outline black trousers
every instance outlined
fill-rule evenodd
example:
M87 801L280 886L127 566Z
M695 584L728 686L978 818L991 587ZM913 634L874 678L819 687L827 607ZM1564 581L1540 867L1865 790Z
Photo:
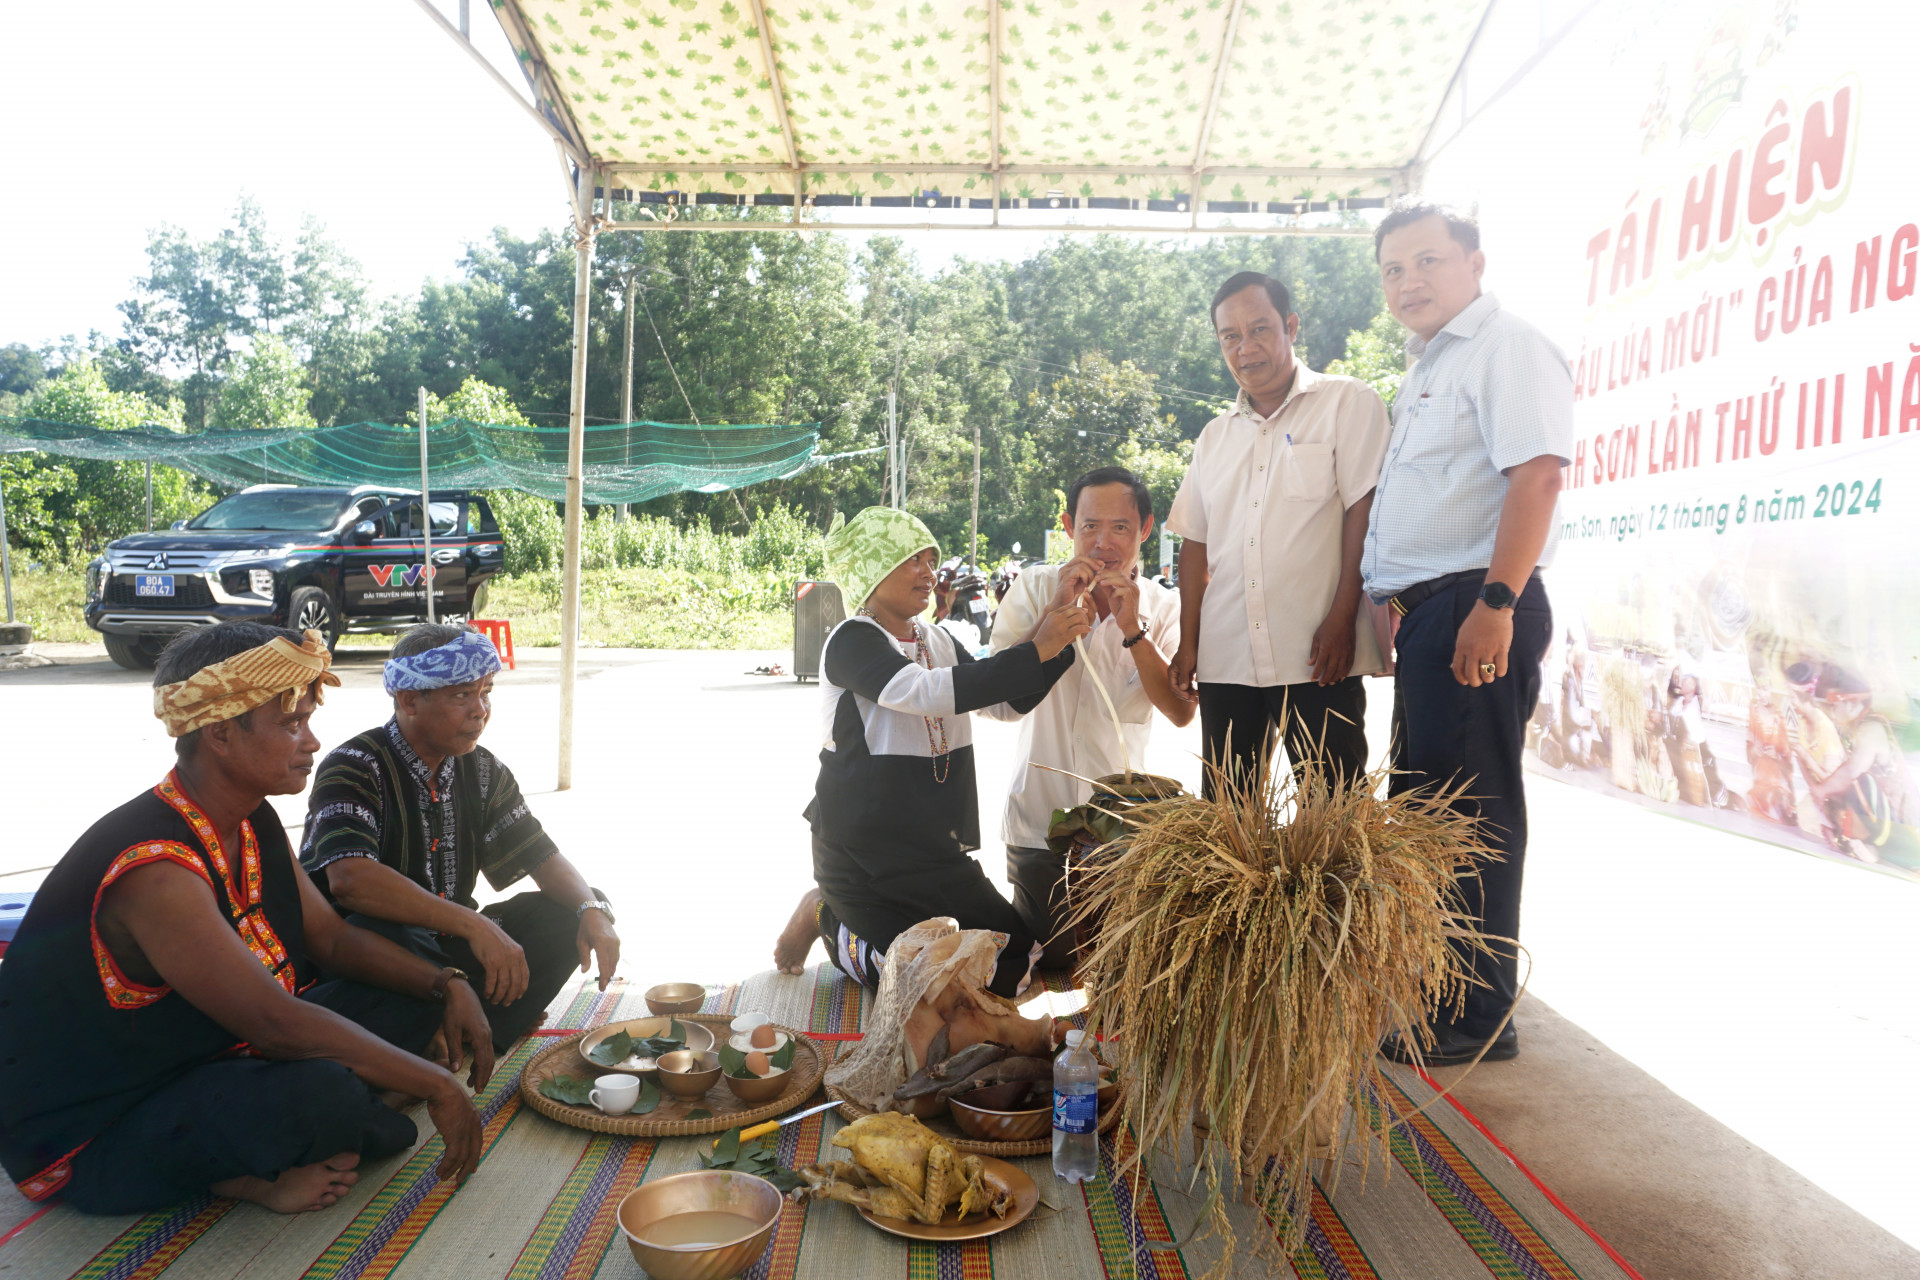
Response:
M62 1192L66 1202L86 1213L148 1213L204 1192L215 1183L244 1175L272 1179L289 1170L355 1151L367 1162L408 1150L419 1136L412 1120L379 1101L372 1089L341 1064L327 1060L283 1061L235 1057L198 1066L154 1093L96 1137L72 1162L72 1176ZM344 1016L400 1048L421 1054L442 1023L442 1005L348 981L332 981L313 986L301 997Z
M1552 631L1551 609L1543 583L1536 576L1516 603L1507 675L1476 688L1457 683L1451 671L1458 631L1477 602L1480 579L1468 579L1425 600L1401 621L1397 634L1393 757L1396 770L1389 788L1395 794L1423 786L1469 780L1471 794L1455 807L1482 820L1480 839L1501 854L1501 860L1482 860L1477 876L1461 882L1466 909L1489 935L1518 939L1527 829L1522 760L1526 724L1534 711L1541 687L1540 664ZM1461 1016L1444 1015L1463 1038L1490 1038L1518 997L1518 956L1511 945L1495 943L1494 954L1473 957L1472 972L1485 985L1469 988Z
M1048 849L1010 846L1006 846L1006 870L1014 891L1014 905L1032 936L1040 941L1044 948L1038 967L1049 969L1067 969L1073 965L1073 940L1070 934L1060 932L1069 917L1066 909L1065 856Z
M386 937L438 965L456 967L472 975L489 1021L496 1053L504 1054L514 1041L531 1030L571 974L578 972L578 921L573 911L540 892L526 892L481 910L523 948L529 973L528 987L520 998L503 1006L485 1001L483 969L469 944L462 938L439 934L425 927L400 924L356 914L348 922Z
M1008 942L1001 952L990 990L1011 998L1030 968L1029 957L1035 940L1018 911L1004 898L972 857L961 853L909 876L894 877L886 886L886 892L857 897L841 894L822 885L822 897L835 922L844 925L877 952L884 953L898 934L929 918L952 917L962 929L983 929L1007 934ZM816 878L821 865L843 865L847 859L836 858L816 835L814 839ZM833 938L825 939L837 966L843 968ZM826 934L827 913L822 913L822 934ZM860 973L847 974L857 981L864 981Z
M1205 759L1233 773L1250 774L1263 753L1271 753L1276 729L1280 728L1288 756L1295 768L1311 757L1318 757L1328 768L1350 781L1366 773L1367 747L1364 724L1366 699L1363 677L1353 676L1326 687L1312 682L1266 687L1208 683L1199 684L1199 704ZM1203 781L1203 795L1213 797L1215 780L1210 770Z

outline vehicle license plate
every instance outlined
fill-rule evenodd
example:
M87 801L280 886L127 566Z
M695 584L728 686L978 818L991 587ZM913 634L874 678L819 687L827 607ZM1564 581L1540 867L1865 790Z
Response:
M135 597L171 597L175 595L175 576L170 574L154 574L152 575L137 575L135 579Z

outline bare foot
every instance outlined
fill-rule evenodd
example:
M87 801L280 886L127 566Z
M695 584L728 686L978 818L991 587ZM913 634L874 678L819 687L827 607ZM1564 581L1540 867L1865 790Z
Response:
M347 1194L358 1179L356 1169L360 1156L346 1151L325 1161L287 1170L271 1181L249 1176L214 1183L210 1190L216 1195L249 1201L283 1214L301 1213L331 1207Z
M818 936L817 912L821 897L818 887L808 890L801 898L793 914L777 940L774 955L776 969L782 973L797 975L804 974L806 961Z

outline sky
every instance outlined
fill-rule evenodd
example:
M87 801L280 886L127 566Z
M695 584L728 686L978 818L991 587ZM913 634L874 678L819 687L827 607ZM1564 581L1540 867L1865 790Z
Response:
M242 195L259 201L280 240L290 243L309 214L363 267L378 294L413 294L425 279L453 276L464 245L500 226L523 236L567 218L560 166L551 141L417 5L406 0L197 0L189 4L93 0L85 4L8 5L9 74L0 78L0 114L14 122L2 157L9 192L0 207L0 343L40 345L69 334L120 333L118 305L144 270L148 232L165 223L206 238L225 224ZM936 268L959 255L990 258L1026 257L1047 242L1044 233L905 232L905 240L926 267ZM522 80L486 0L473 0L475 43L518 84ZM442 12L455 17L458 0L438 0Z

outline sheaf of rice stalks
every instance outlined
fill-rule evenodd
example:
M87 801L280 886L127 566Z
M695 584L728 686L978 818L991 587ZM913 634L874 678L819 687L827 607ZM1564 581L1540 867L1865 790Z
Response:
M1386 770L1349 789L1312 764L1275 776L1264 766L1244 784L1216 772L1213 801L1185 795L1128 809L1128 834L1098 850L1072 884L1075 920L1097 921L1097 940L1080 973L1090 991L1090 1029L1111 1039L1109 1053L1132 1081L1122 1105L1144 1161L1155 1149L1178 1153L1190 1123L1205 1121L1218 1156L1207 1162L1211 1220L1225 1251L1213 1274L1226 1274L1236 1249L1225 1203L1236 1196L1277 1209L1280 1245L1291 1254L1304 1238L1315 1165L1330 1191L1347 1156L1357 1153L1364 1183L1375 1145L1385 1148L1393 1091L1375 1088L1378 1042L1391 1031L1425 1046L1430 1014L1459 1005L1471 980L1468 956L1488 945L1462 907L1457 883L1492 853L1476 836L1474 821L1448 808L1461 789L1382 796ZM1384 1114L1378 1129L1363 1117Z

